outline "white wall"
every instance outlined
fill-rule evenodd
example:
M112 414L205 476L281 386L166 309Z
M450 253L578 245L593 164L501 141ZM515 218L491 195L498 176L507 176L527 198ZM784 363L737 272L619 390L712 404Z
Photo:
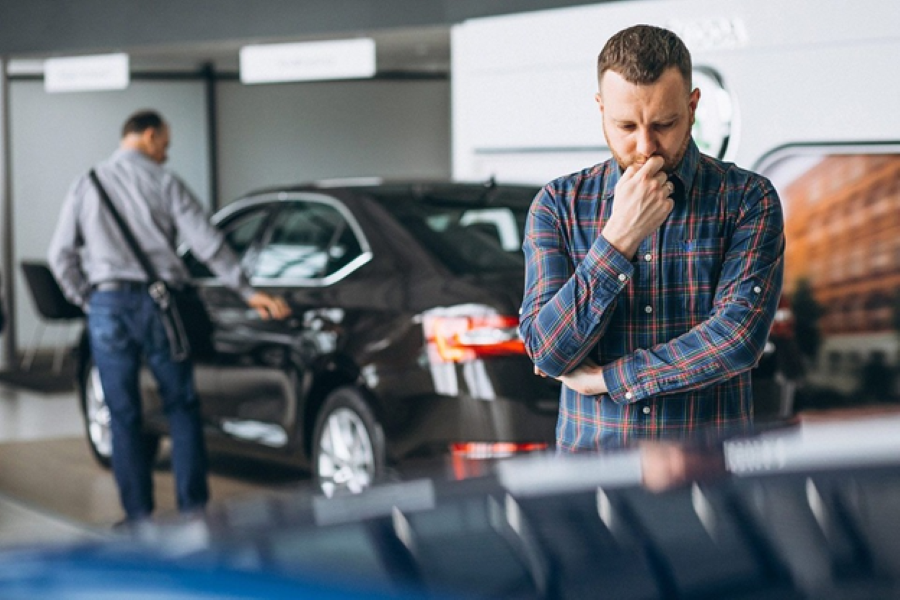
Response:
M217 95L220 175L219 180L220 201L225 204L253 188L332 177L367 176L450 177L449 83L441 80L375 81L244 86L237 82L220 82ZM38 321L18 266L22 259L44 259L65 194L73 179L110 154L118 145L121 125L132 111L148 107L158 109L172 124L172 140L169 166L181 176L204 203L209 201L209 167L205 91L203 82L136 81L122 92L45 94L42 82L14 81L11 85L10 112L12 120L12 199L15 213L16 317L19 349L28 346ZM49 330L40 346L54 347L66 332Z
M306 182L324 178L360 176L447 178L450 173L450 114L448 81L439 80L377 80L246 86L234 81L220 83L218 98L220 185L220 198L223 205L257 187Z
M492 170L509 178L539 182L592 165L607 158L599 113L593 98L596 88L596 58L606 40L616 31L639 22L670 27L683 35L697 66L709 66L720 73L735 102L735 120L727 159L750 168L769 150L787 143L831 141L888 141L900 139L900 85L893 75L900 52L900 3L893 0L865 0L823 3L818 0L652 0L637 2L621 2L473 20L454 28L452 39L453 123L453 175L458 178L481 177Z

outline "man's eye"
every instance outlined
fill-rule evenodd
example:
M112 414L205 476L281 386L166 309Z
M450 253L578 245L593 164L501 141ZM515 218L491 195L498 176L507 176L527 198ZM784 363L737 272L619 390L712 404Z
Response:
M622 124L618 127L624 131L631 131L635 130L636 126L633 124Z
M674 126L674 122L667 122L665 123L661 123L656 125L656 129L659 130L665 130L669 129Z

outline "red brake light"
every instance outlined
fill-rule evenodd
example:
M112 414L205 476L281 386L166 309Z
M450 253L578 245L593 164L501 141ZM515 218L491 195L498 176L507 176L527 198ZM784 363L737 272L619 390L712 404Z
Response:
M440 362L465 362L484 357L521 354L525 354L524 345L518 334L518 318L513 316L493 315L480 315L478 316L426 316L423 323L427 341L434 350L431 354L436 356Z
M486 459L503 458L511 456L518 453L525 453L546 450L549 444L533 442L524 443L502 442L469 442L467 443L453 443L450 447L452 456L470 459Z
M782 295L778 305L771 330L771 337L789 338L794 335L794 317L788 298Z
M546 450L550 444L537 442L525 443L503 442L461 442L450 444L450 457L453 474L457 480L461 480L473 477L480 477L485 475L489 472L491 460L507 458L516 454Z

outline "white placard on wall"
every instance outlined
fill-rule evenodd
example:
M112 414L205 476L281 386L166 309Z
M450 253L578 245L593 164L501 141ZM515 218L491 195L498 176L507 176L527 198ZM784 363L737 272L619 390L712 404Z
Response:
M240 79L243 84L250 84L318 80L365 78L372 77L376 71L376 60L375 41L369 38L346 40L257 45L243 46L240 51Z
M63 92L75 92L109 90L121 90L128 87L130 80L128 54L123 53L46 59L43 63L45 91L50 93Z

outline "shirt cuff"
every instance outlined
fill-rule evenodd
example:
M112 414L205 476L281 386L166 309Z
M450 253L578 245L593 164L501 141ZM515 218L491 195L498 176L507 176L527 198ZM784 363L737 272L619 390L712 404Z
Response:
M634 268L631 261L627 259L607 241L601 234L592 245L583 263L589 271L592 278L597 281L604 290L612 294L617 294L626 286L633 276Z
M248 284L239 286L237 291L245 302L248 302L252 296L257 292L253 287Z
M621 405L633 403L643 399L647 394L637 382L636 374L633 369L633 362L619 360L604 366L603 371L603 376L607 389L607 393L614 402Z

